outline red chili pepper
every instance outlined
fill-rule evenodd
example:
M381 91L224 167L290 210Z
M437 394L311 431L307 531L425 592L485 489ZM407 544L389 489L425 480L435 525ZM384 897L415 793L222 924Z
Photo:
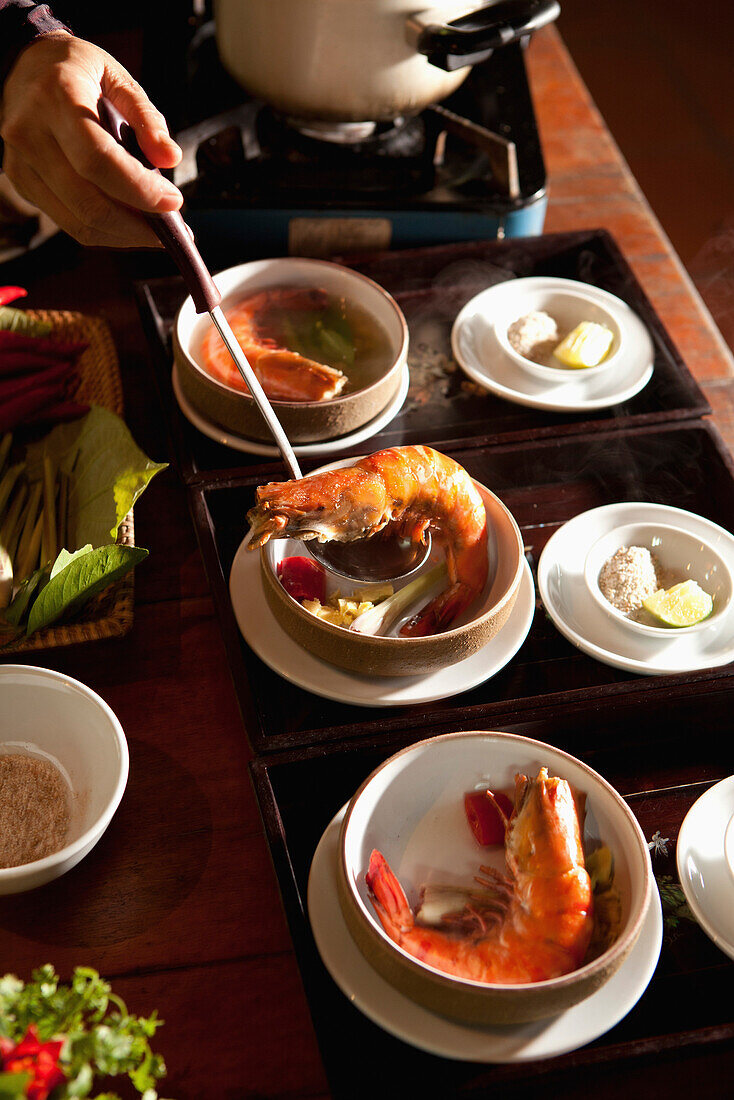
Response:
M36 1026L31 1024L22 1040L16 1044L9 1040L0 1040L0 1069L6 1074L29 1074L30 1078L25 1089L25 1096L30 1100L46 1100L51 1092L66 1080L66 1076L59 1064L59 1056L64 1044L64 1039L40 1042Z
M466 794L464 798L465 810L469 824L478 843L484 846L504 844L506 823L513 810L513 803L503 792L475 791Z
M322 566L311 558L296 556L282 559L278 566L278 576L283 586L290 595L299 602L306 600L318 600L323 603L326 595L326 573Z
M86 414L91 409L89 405L71 401L65 401L58 404L44 408L39 412L26 418L24 423L31 424L46 422L54 424L76 419Z
M0 286L0 306L6 305L22 297L27 296L27 290L17 286Z
M24 392L44 387L52 383L65 382L68 391L77 386L78 380L76 368L73 363L63 362L59 363L52 361L47 365L37 371L4 378L0 377L0 402L5 402Z
M58 404L66 399L65 384L62 382L26 390L6 401L0 402L0 431L4 432L13 429L44 409Z
M78 355L88 347L88 343L84 341L62 340L47 336L34 336L3 328L0 332L0 350L24 350L40 352L66 358Z

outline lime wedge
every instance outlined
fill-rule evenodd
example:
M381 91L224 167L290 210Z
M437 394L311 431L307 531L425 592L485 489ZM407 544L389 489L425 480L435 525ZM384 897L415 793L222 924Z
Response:
M643 601L644 608L665 625L673 627L682 627L694 625L706 619L713 612L713 598L701 588L696 581L688 580L666 590L660 589Z
M554 357L568 367L582 369L598 365L607 356L613 340L613 332L604 325L593 322L580 322L560 343L553 352Z

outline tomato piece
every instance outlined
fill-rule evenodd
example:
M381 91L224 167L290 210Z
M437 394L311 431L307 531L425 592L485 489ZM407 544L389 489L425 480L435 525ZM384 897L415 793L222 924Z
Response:
M503 844L505 837L505 822L502 813L509 819L513 809L513 803L507 795L501 792L475 791L465 794L464 801L466 815L475 838L480 845L486 846Z
M21 287L8 285L6 286L0 286L0 306L5 305L22 297L27 296L27 290Z
M279 579L290 596L300 602L304 600L318 600L323 604L326 596L326 572L320 564L311 558L299 556L293 556L282 560L278 565L277 571Z

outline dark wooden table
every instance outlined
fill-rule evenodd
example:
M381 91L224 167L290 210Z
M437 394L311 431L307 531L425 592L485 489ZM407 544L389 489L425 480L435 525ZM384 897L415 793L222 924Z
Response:
M67 977L73 965L90 964L111 980L134 1012L158 1011L166 1023L155 1042L168 1062L169 1076L161 1095L180 1098L319 1097L330 1095L248 770L252 756L228 669L223 642L182 487L171 468L155 480L136 508L136 541L151 553L136 575L135 626L125 639L35 654L22 663L38 663L79 678L101 694L119 716L130 744L131 768L127 793L107 834L81 865L60 880L30 894L0 899L0 970L27 976L33 967L50 961ZM730 445L734 438L733 374L731 357L641 195L553 29L538 34L529 51L529 64L550 177L549 231L605 226L616 238L689 366L714 406L716 423ZM28 285L30 306L80 310L106 318L113 331L123 372L127 420L139 444L156 460L167 458L167 443L132 288L132 279L170 272L165 257L87 252L60 238L4 268L2 281ZM687 1050L675 1040L605 1065L556 1072L552 1063L536 1067L526 1081L502 1082L501 1070L486 1078L486 1090L517 1096L549 1086L554 1096L646 1096L653 1087L669 1096L730 1094L734 1056L730 1031L712 1033ZM726 757L698 749L666 769L664 760L650 771L647 785L681 788L663 825L672 839L685 811L705 784L726 774ZM372 1080L375 1094L392 1095L386 1066L371 1064L369 1048L350 1051L357 1074ZM646 779L609 758L624 791L645 788Z

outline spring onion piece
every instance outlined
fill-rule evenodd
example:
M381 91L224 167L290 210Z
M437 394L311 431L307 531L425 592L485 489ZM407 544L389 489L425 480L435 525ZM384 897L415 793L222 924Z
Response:
M391 596L355 618L349 629L355 631L375 636L385 634L396 619L423 598L427 598L431 591L444 581L447 574L447 570L445 561L436 565L427 572L421 575Z
M10 432L5 433L0 441L0 474L3 470L12 444L12 433Z
M41 550L41 564L54 561L58 555L57 538L56 497L56 472L48 455L44 455L43 462L43 516Z
M0 609L7 607L11 599L13 587L13 569L11 559L6 549L0 544Z

